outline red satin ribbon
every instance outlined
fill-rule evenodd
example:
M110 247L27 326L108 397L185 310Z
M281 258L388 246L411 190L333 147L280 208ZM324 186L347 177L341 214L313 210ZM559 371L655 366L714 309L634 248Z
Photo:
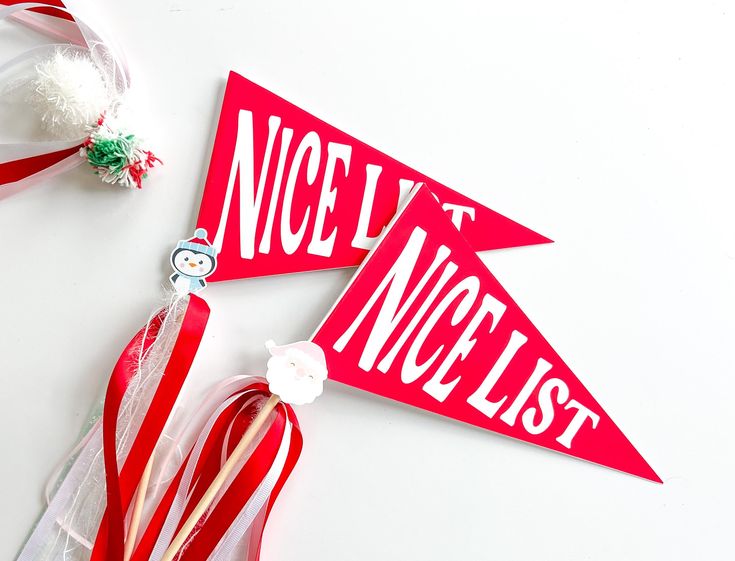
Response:
M73 17L67 12L60 10L54 9L54 7L60 7L64 8L65 6L62 1L58 0L2 0L0 4L5 5L13 5L23 3L30 1L35 1L38 3L48 4L48 8L41 7L30 9L32 11L68 20L73 21Z
M103 413L103 451L106 471L107 505L92 551L91 561L122 561L125 536L125 519L143 472L160 437L188 373L202 338L209 314L209 308L201 298L191 295L180 329L161 379L122 468L118 466L116 444L118 417L123 397L137 369L139 357L155 343L169 309L161 310L129 343L115 366L108 386ZM302 438L294 412L289 405L279 404L271 415L273 419L263 430L262 439L215 505L205 514L180 553L177 561L206 561L269 472L282 443L286 422L292 423L290 442L285 464L265 506L265 511L250 528L250 544L253 561L258 560L263 528L276 499L297 461L302 447ZM182 521L186 519L252 422L261 404L271 395L264 379L254 378L243 387L229 396L234 402L222 411L209 432L194 470ZM191 456L189 451L141 534L140 540L130 561L148 561L160 534Z
M40 172L74 154L79 152L82 145L67 149L18 160L0 163L0 186L19 181Z
M292 439L290 454L276 488L271 493L268 509L272 505L295 464L301 449L301 437L292 410L285 413L280 407L275 419L260 444L220 499L215 508L207 515L206 524L202 525L194 537L187 545L179 559L181 561L203 561L207 559L241 510L248 501L268 472L281 442L287 415L294 424L295 429L291 434L299 440L295 451ZM240 436L230 440L232 449L249 425L248 421L240 430ZM252 538L257 544L258 551L261 541L262 527L257 530L257 535ZM208 474L213 479L220 467L219 461L215 471ZM253 415L244 414L244 419L249 421ZM263 401L271 394L264 394Z
M273 422L268 425L260 443L212 509L204 516L179 554L178 561L205 561L210 555L265 477L272 465L281 443L287 418L293 425L289 452L283 469L265 507L267 511L260 524L253 527L251 538L254 554L253 560L258 561L263 528L271 508L297 461L302 447L302 439L297 420L290 406L280 405L275 409ZM226 458L232 451L250 425L259 407L270 395L267 384L259 379L245 387L256 391L259 398L258 403L250 403L247 407L243 407L253 396L252 392L240 397L223 411L213 426L205 442L198 462L195 467L181 524L189 515L219 471ZM130 561L147 561L151 555L190 458L187 456L153 515ZM228 452L223 459L222 450Z
M59 163L65 159L79 152L83 145L79 145L69 148L10 161L0 162L0 197L2 193L2 186L18 182L31 177ZM0 0L0 7L11 6L30 2L47 5L30 8L27 11L54 17L76 23L75 19L61 0ZM36 27L19 18L19 22L36 30Z
M137 362L141 352L145 353L155 341L168 310L163 310L156 315L146 328L141 329L124 350L112 373L106 394L103 415L103 449L106 474L107 496L107 507L102 519L91 557L91 561L123 561L125 530L125 516L147 463L161 434L190 368L202 338L209 314L209 308L205 301L194 295L190 295L190 300L186 310L178 336L163 374L145 417L135 438L122 469L118 472L116 441L118 415L124 394L136 370Z

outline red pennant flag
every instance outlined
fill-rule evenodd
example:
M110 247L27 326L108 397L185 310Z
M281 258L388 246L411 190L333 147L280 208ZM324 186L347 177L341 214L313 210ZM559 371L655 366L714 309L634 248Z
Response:
M550 240L448 188L335 128L241 76L230 72L225 94L197 226L206 230L218 252L217 269L208 280L216 281L359 265L395 212L401 199L417 186L428 185L476 251L545 243Z
M428 189L422 187L402 210L385 235L363 264L312 339L326 354L331 378L361 389L534 444L658 482L659 478L481 261L472 248L446 217Z

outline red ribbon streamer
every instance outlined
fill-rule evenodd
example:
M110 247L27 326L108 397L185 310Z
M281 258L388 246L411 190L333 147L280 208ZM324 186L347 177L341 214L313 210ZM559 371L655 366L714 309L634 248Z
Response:
M68 20L73 22L73 17L66 11L54 9L57 7L66 8L62 1L58 0L35 0L39 3L48 4L48 8L43 7L33 8L30 10L32 11ZM3 0L0 4L7 5L13 5L27 2L32 0Z
M0 186L7 184L16 182L31 176L47 168L76 153L78 153L82 145L80 145L64 150L40 155L23 159L0 163Z
M122 468L118 466L116 443L119 413L123 397L138 368L139 357L155 343L169 310L161 310L128 344L114 368L107 390L102 420L107 492L107 506L92 550L91 561L123 561L126 516L141 477L168 420L200 344L209 314L209 308L201 298L191 294L178 335L157 388ZM260 442L213 507L204 515L178 555L177 561L205 561L212 553L266 477L282 444L287 422L292 424L285 463L263 509L250 529L250 559L258 561L263 528L276 499L296 463L302 447L302 438L294 412L289 405L281 404L271 413L272 421L264 426ZM186 519L252 422L261 404L271 395L266 382L260 378L251 378L226 397L233 402L223 409L207 435L195 466L180 524ZM192 455L189 451L140 535L140 540L130 561L148 561L158 540Z
M275 409L273 421L265 430L262 440L214 507L203 518L192 533L178 557L177 561L206 561L244 506L250 499L270 469L283 437L286 420L293 424L289 449L284 467L265 507L265 514L259 526L254 525L251 540L254 561L258 561L263 529L269 513L282 488L298 460L302 446L302 439L297 420L291 407L282 403ZM229 397L243 394L221 413L211 430L204 445L189 488L190 493L180 524L186 519L218 473L222 465L247 430L261 405L271 395L264 380L257 378L251 383ZM153 515L130 561L148 561L161 531L190 458L186 457ZM252 402L253 392L259 397L257 402ZM224 458L221 450L227 450Z
M182 387L197 351L209 316L209 308L205 301L194 295L190 295L190 300L186 310L180 330L163 375L122 469L118 474L116 440L118 415L122 399L134 373L141 350L144 354L155 341L168 310L160 311L146 328L141 329L124 350L112 373L106 395L103 413L103 448L106 474L107 494L107 507L102 519L90 561L123 561L125 530L125 516L142 475Z

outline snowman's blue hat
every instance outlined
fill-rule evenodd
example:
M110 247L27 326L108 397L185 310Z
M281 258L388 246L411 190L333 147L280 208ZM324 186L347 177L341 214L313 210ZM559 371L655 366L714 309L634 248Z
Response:
M180 240L177 244L177 249L186 249L214 257L216 253L215 248L210 243L207 238L207 230L202 228L197 228L193 237L187 240Z

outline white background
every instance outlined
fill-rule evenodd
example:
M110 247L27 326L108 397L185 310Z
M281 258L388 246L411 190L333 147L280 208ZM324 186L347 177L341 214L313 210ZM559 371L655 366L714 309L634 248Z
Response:
M226 76L231 68L406 163L556 240L553 245L483 254L482 258L665 481L658 485L474 429L332 384L315 405L298 409L306 441L303 455L271 518L264 540L263 560L627 560L732 559L735 489L734 423L735 201L735 15L729 2L622 2L612 7L590 2L292 2L216 0L105 1L93 3L131 59L139 106L149 114L149 139L167 165L154 173L142 193L101 186L84 167L0 203L0 423L0 558L11 559L42 507L41 488L55 465L72 445L124 344L158 304L170 247L193 228ZM308 336L350 276L347 270L219 284L206 289L213 316L195 366L193 389L234 373L261 372L266 359L263 340L293 341ZM1 59L44 40L7 23L0 26Z

